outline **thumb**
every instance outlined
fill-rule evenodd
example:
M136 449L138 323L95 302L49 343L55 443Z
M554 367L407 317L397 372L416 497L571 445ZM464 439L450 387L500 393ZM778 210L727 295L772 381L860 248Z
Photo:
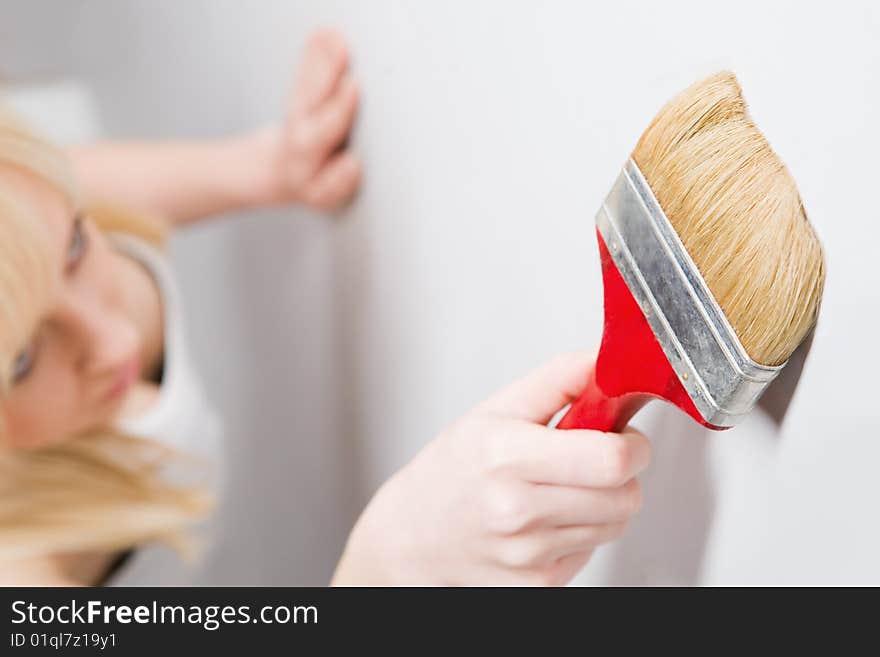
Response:
M585 386L595 361L595 352L573 352L560 355L538 369L512 383L494 394L476 408L479 410L535 423L546 424L561 408L575 400Z

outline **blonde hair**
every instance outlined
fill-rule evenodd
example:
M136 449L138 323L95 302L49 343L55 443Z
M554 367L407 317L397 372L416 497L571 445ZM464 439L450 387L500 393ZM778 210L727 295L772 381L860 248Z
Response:
M825 275L822 247L808 220L793 177L748 115L741 89L733 73L723 72L696 83L673 99L661 110L640 139L632 155L751 359L772 366L786 361L814 325L819 310Z
M101 428L44 448L30 450L12 449L4 442L4 428L0 422L0 560L12 560L71 552L116 550L159 539L180 547L186 546L186 528L210 509L210 497L196 484L173 484L165 478L169 467L185 458L148 438L125 435L111 428ZM0 188L0 378L0 396L5 393L15 356L24 346L47 301L51 277L46 239L38 228L40 223ZM0 165L12 167L43 180L75 204L81 202L65 154L26 129L16 118L0 110ZM158 219L103 206L89 212L102 229L129 232L159 244L165 237L165 225Z

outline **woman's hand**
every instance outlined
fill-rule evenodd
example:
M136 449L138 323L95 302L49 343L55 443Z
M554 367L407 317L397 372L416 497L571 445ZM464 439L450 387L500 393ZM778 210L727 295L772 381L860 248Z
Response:
M345 147L356 115L359 92L348 68L348 50L344 38L333 30L325 29L316 32L311 36L305 49L283 122L254 135L266 161L265 178L260 185L258 204L269 205L300 203L322 210L331 210L349 201L361 181L360 161Z
M618 435L579 430L554 430L545 426L556 412L577 397L594 362L590 355L564 355L491 397L449 428L381 487L356 524L334 578L334 585L392 585L411 584L468 585L563 585L584 566L596 546L619 537L641 505L641 492L635 476L648 465L651 448L647 439L632 428Z
M68 152L87 201L134 209L166 217L178 225L229 212L267 205L302 204L321 210L332 210L346 203L354 194L361 180L361 164L346 146L358 105L358 90L348 70L348 52L343 38L329 29L313 33L303 54L296 82L282 121L270 127L221 139L190 141L145 142L141 141L99 142L70 148Z

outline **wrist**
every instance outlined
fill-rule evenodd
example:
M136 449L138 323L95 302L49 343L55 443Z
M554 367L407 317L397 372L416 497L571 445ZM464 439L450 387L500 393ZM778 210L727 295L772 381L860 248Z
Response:
M363 525L362 518L354 527L331 580L331 586L387 586L393 584L391 573L385 567L381 549L370 538Z
M278 168L280 145L280 129L276 126L267 126L262 129L238 136L225 139L218 143L218 160L226 163L224 167L231 175L226 178L227 188L231 203L241 208L267 206L277 203L279 184Z
M355 524L330 584L338 586L391 586L407 584L418 578L411 577L409 565L412 549L403 538L409 519L398 506L394 489L399 473L381 486Z

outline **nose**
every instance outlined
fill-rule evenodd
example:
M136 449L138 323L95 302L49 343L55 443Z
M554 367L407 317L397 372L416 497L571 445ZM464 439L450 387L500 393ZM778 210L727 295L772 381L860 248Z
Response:
M114 372L138 352L140 339L135 325L118 310L97 299L79 295L70 299L65 305L64 317L76 342L75 365L77 370L88 376L97 376Z

